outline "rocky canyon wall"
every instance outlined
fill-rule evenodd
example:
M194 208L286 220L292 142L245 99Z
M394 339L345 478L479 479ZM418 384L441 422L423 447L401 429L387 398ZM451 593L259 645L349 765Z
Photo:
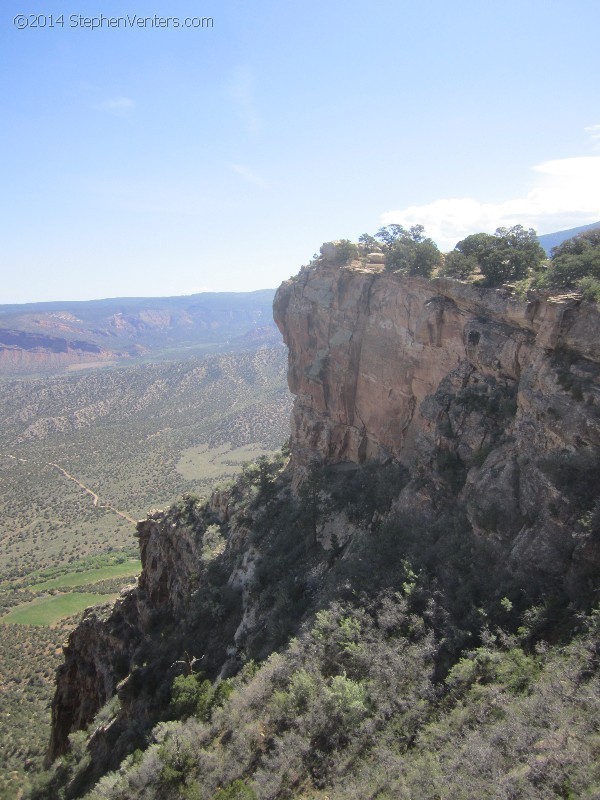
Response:
M516 562L561 575L573 568L574 561L598 560L598 549L585 537L575 538L575 523L592 513L600 494L600 316L597 305L582 302L575 296L554 297L534 292L523 298L509 290L486 289L449 279L411 278L373 266L333 267L322 258L279 287L274 303L274 316L289 349L289 387L294 396L291 445L294 462L301 467L317 460L327 464L394 457L409 467L416 478L400 497L399 506L433 512L450 487L476 531L502 543Z

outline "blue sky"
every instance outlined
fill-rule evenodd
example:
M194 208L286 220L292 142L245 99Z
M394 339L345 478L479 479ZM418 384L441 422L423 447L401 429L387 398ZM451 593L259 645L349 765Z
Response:
M542 233L600 220L600 49L597 44L600 10L597 0L494 2L431 2L307 0L156 2L16 2L5 0L0 11L1 117L0 303L132 295L173 295L205 290L249 290L276 286L307 262L323 241L374 232L384 222L421 223L445 250L468 233L520 222ZM72 28L71 15L96 16L213 17L214 28ZM13 16L64 15L64 27L16 29Z

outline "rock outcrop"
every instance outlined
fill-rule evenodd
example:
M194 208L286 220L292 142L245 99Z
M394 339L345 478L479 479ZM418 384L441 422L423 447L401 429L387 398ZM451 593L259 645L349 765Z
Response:
M291 456L296 464L353 462L394 457L408 466L419 480L404 490L398 506L434 509L440 493L449 484L465 507L475 531L503 542L513 559L550 573L563 574L581 562L599 557L586 537L577 539L573 514L591 512L594 499L600 496L600 314L597 305L583 303L575 296L553 297L535 292L522 299L510 290L484 289L449 279L410 278L367 266L333 267L321 259L281 286L274 300L274 316L289 349L289 387L295 398L292 416ZM578 511L566 484L587 498Z
M165 645L164 631L165 627L185 627L186 615L202 581L206 581L202 537L197 533L208 525L226 521L228 497L223 491L215 493L204 509L204 518L192 521L176 512L153 511L137 525L142 571L136 587L124 591L113 607L90 608L71 635L64 649L65 662L57 670L55 698L52 707L52 729L47 759L48 763L68 751L68 734L89 726L98 711L113 695L118 694L125 717L143 719L152 702L153 670L149 665L160 651L161 668L173 678L187 666L178 659L190 645ZM227 661L227 649L242 618L242 611L235 608L229 621L222 618L222 631L203 632L199 639L211 644L201 667L213 676L222 670ZM90 744L97 765L118 765L120 750L110 751L122 730L123 714L119 720L113 721L110 731L96 730ZM241 544L238 540L238 547L230 547L232 560ZM205 655L192 651L190 658ZM193 631L190 639L195 640L197 631Z
M68 737L71 732L85 728L93 719L97 712L115 693L118 682L127 676L129 671L131 655L139 644L142 634L135 593L130 591L124 594L112 608L105 607L89 609L73 633L64 649L65 662L57 672L57 687L52 708L52 727L47 759L49 763L68 750Z
M482 378L511 383L527 395L527 405L541 401L530 394L536 390L555 393L558 387L542 385L541 367L556 348L569 348L573 358L581 358L586 379L596 378L600 354L600 315L597 308L571 297L545 297L540 293L525 300L500 290L483 289L448 279L425 280L367 269L309 267L280 287L274 302L274 316L289 349L289 387L295 398L292 434L293 451L300 464L319 456L326 462L347 461L359 462L387 453L405 459L413 452L418 434L432 431L431 411L421 405L438 391L443 382L460 374L462 384L477 372ZM565 446L571 445L572 433L562 424L551 425ZM599 427L591 419L587 444L598 444ZM596 381L588 386L592 400L599 400ZM558 391L564 399L571 400L568 393Z

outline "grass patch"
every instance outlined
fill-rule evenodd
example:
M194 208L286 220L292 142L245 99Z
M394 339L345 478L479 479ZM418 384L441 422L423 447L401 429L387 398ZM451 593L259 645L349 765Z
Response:
M99 582L105 580L121 577L137 576L141 571L141 561L132 559L122 563L118 563L98 568L77 572L70 572L58 577L46 580L28 587L31 591L44 591L50 589L55 589L70 588Z
M240 473L245 463L254 461L262 455L273 455L274 451L268 449L258 443L254 443L234 448L229 442L217 447L211 448L206 444L188 448L182 451L181 456L176 467L177 472L187 480L196 480L200 477L217 481L231 478Z
M90 606L114 601L118 595L106 595L91 593L68 593L58 596L30 602L17 607L0 619L1 623L8 624L50 626L64 618L81 612Z

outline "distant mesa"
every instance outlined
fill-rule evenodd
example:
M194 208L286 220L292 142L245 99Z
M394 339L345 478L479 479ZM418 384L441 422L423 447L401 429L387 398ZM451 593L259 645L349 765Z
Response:
M45 351L53 353L67 353L75 351L86 353L100 354L101 350L98 346L90 342L38 335L16 330L0 329L0 349L15 349Z
M124 298L75 302L71 301L0 306L0 377L46 372L56 372L75 367L118 363L123 360L142 357L161 359L192 355L196 352L213 352L226 348L253 349L282 339L272 320L273 289L244 293L209 293L178 297L152 298Z

